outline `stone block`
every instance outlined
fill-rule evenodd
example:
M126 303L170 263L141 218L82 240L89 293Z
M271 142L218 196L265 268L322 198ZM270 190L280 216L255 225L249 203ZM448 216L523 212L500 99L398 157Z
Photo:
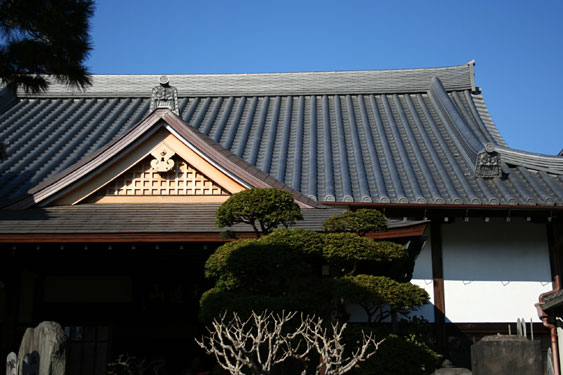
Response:
M17 375L17 355L12 352L8 354L6 361L6 375Z
M524 337L504 335L496 335L494 336L487 336L471 347L472 371L473 375L512 375L516 374L537 375L543 375L543 369L540 341L531 341Z
M28 328L25 333L19 348L18 357L18 375L64 375L66 368L66 337L62 328L57 322L41 322L36 328Z

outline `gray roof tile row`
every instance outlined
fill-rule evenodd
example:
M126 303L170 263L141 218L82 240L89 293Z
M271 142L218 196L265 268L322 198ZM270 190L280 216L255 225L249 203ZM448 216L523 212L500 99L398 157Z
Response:
M482 96L474 90L472 63L461 66L446 68L385 71L191 76L169 76L171 84L179 89L179 116L190 126L209 137L233 155L225 154L237 164L240 158L279 181L317 201L378 203L480 205L563 205L563 157L534 154L510 149L502 138L489 115ZM0 198L15 198L124 134L149 113L149 94L158 81L157 76L94 76L94 87L85 93L74 93L56 85L48 92L36 96L18 94L16 99L0 113L0 139L6 146L7 159L0 164ZM475 177L476 156L488 145L501 155L503 176L492 178Z

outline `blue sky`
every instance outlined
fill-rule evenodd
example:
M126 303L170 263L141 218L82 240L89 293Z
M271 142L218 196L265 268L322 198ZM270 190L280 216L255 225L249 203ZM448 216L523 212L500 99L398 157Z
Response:
M275 2L235 0L198 1L98 0L96 13L92 21L92 34L94 49L87 64L93 74L190 74L278 72L417 68L459 65L475 59L476 84L481 88L491 115L501 133L511 147L538 153L557 154L563 146L563 1L396 1L288 0Z

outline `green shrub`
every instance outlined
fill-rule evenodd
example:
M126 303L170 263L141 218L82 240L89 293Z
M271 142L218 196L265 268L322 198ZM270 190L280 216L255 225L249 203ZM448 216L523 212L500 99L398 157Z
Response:
M323 224L323 230L326 232L351 232L363 236L369 232L374 232L385 231L387 228L387 221L384 215L380 212L374 209L360 209L353 211L347 211L339 215L327 219Z
M267 234L271 232L280 225L287 227L299 220L303 219L299 206L294 202L293 197L289 192L273 188L253 188L234 194L221 205L216 215L216 223L218 227L232 226L238 223L245 223L251 225L258 238L262 234Z
M352 275L356 273L358 265L362 263L367 264L372 268L379 264L382 272L389 267L389 263L400 261L406 258L409 255L402 245L386 241L377 241L364 237L360 237L351 233L329 233L324 236L323 258L342 275ZM373 269L376 272L381 270Z
M315 315L325 318L329 318L334 307L331 298L331 285L330 280L322 280L309 283L308 287L304 287L287 292L281 292L275 295L251 294L241 289L230 291L213 288L205 292L200 301L200 307L199 318L204 323L209 323L216 317L226 312L235 312L242 318L246 318L250 316L253 311L270 311L274 312L291 311L299 311L307 315Z
M261 239L261 243L265 245L274 244L283 244L296 251L305 255L317 257L322 255L324 243L324 239L323 235L311 230L299 229L291 229L281 228L262 238Z
M268 310L272 311L291 310L300 311L327 316L332 304L332 289L329 285L332 280L321 279L320 272L314 272L314 265L321 262L322 235L306 230L291 230L281 229L269 235L258 239L247 239L226 243L217 249L205 263L205 277L216 279L214 288L204 293L200 301L202 320L207 321L227 310L235 311L243 315L253 310L258 311Z
M334 280L334 286L336 295L343 301L350 304L356 304L362 307L365 311L368 317L368 322L381 322L393 313L405 313L428 302L429 296L425 290L411 283L401 283L384 276L362 275L348 276Z
M390 334L379 347L374 357L361 364L359 368L353 371L352 375L425 375L430 374L435 371L440 362L441 356L424 344L419 342L412 336L401 337Z

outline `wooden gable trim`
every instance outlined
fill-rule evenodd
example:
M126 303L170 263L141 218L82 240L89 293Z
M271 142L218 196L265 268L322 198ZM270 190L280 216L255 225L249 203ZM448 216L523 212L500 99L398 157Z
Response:
M44 206L58 199L63 195L72 190L85 179L90 179L103 172L113 158L127 156L135 147L149 138L162 126L172 133L177 134L180 139L198 153L240 184L249 187L274 187L291 192L297 204L302 208L324 208L320 204L296 191L253 166L201 133L187 125L182 119L169 110L165 109L157 109L122 136L83 160L73 165L57 175L29 190L26 196L5 205L4 208L13 209L24 209L37 205Z
M67 188L80 179L91 173L102 166L116 155L125 150L134 143L141 142L154 133L158 128L153 126L162 119L163 111L155 111L148 116L121 137L110 143L88 157L80 161L28 191L28 195L18 201L7 206L8 209L25 209L40 203Z
M90 197L97 203L170 203L183 202L206 203L222 203L229 197L225 195L216 197L208 196L118 196L93 198L93 194L125 173L132 167L143 160L162 144L166 146L228 192L232 194L248 188L223 173L170 133L165 128L161 128L153 135L131 149L127 153L108 165L104 171L94 176L88 181L84 182L56 199L45 202L45 204L62 205L74 205L84 201Z

